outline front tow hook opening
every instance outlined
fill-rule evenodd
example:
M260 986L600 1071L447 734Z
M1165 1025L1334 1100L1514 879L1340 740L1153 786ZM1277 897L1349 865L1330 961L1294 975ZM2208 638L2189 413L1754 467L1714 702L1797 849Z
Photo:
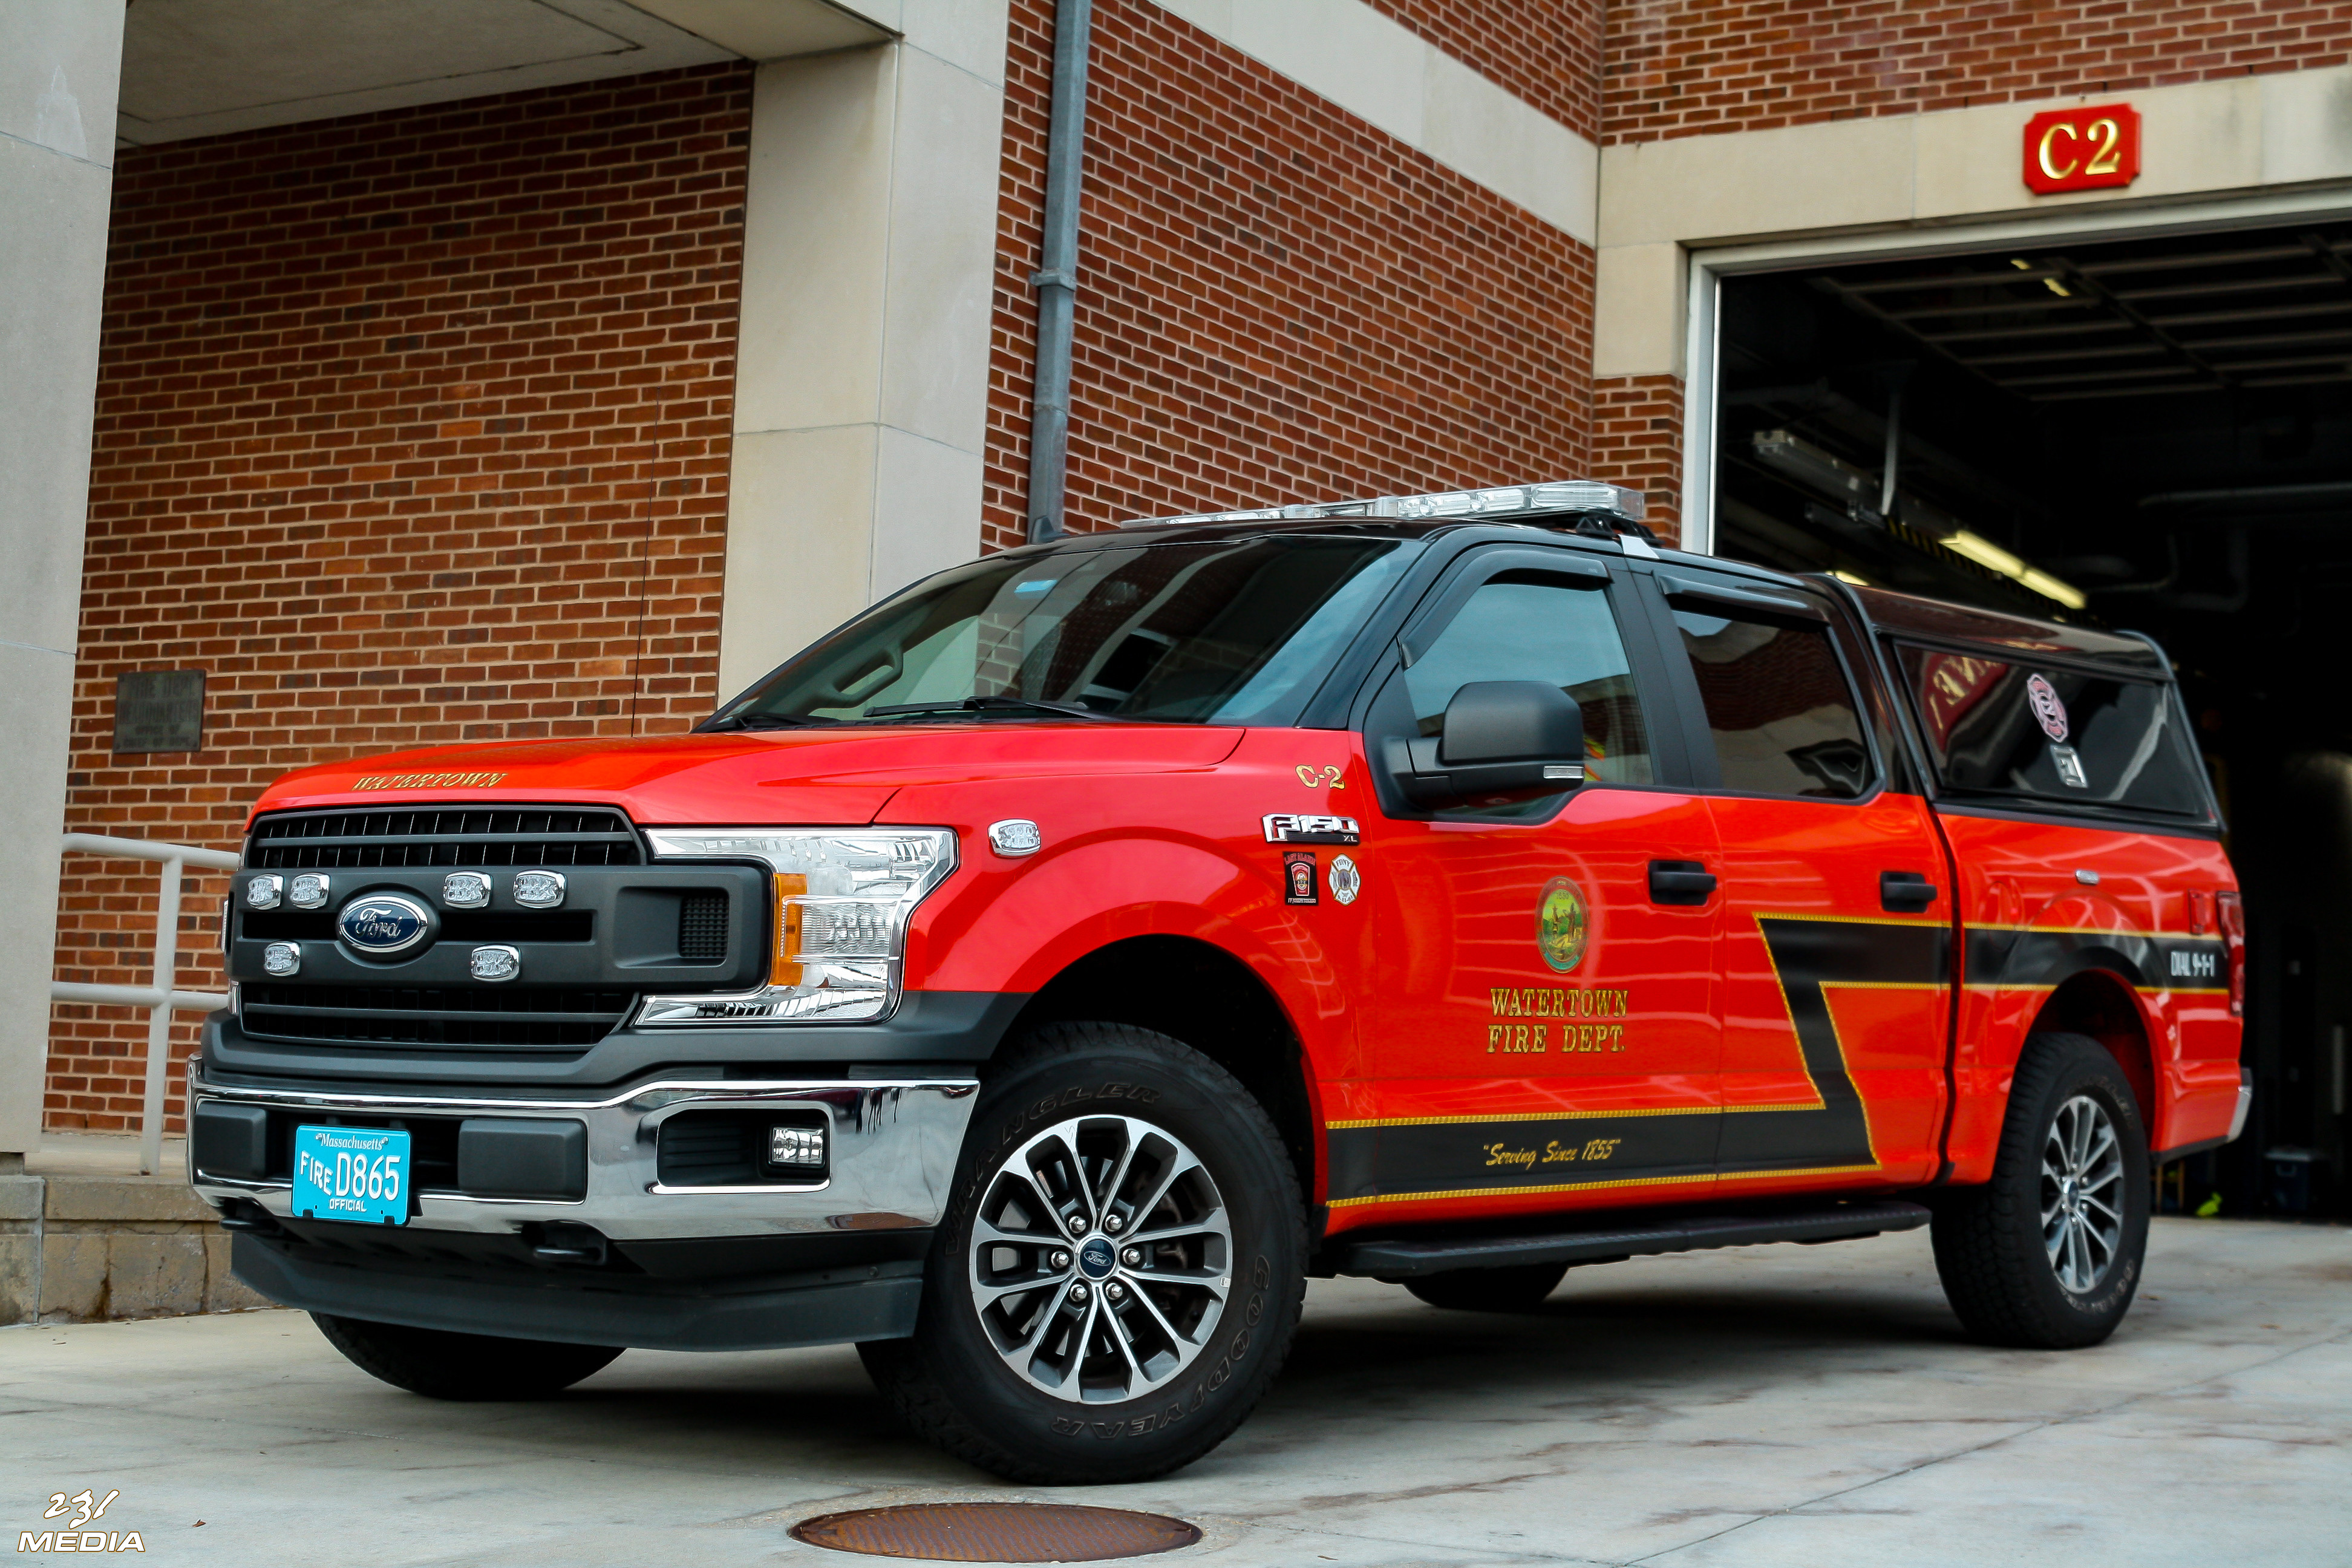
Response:
M610 1244L607 1238L592 1226L573 1221L533 1222L522 1226L523 1237L535 1261L551 1265L582 1267L603 1267L610 1260Z
M286 1236L285 1226L257 1200L242 1197L231 1197L218 1204L220 1227L226 1232L273 1237Z

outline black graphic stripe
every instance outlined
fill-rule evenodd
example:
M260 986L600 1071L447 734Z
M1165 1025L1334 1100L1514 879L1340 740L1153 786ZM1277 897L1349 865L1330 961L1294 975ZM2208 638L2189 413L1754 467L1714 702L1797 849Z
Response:
M1757 921L1779 980L1816 1100L1812 1106L1724 1113L1717 1108L1669 1109L1537 1120L1411 1120L1331 1127L1327 1133L1329 1202L1340 1205L1393 1199L1549 1191L1769 1173L1874 1166L1864 1105L1846 1068L1823 987L1842 984L1939 985L1951 980L1950 929L1933 922L1871 922L1766 916ZM1614 1147L1593 1159L1595 1141L1613 1141Z
M2133 985L2152 989L2214 989L2227 984L2226 946L2223 940L2143 933L1971 927L1967 933L1966 977L1970 984L2054 985L2077 973L2095 969L2115 973Z
M1335 1203L1375 1201L1381 1198L1531 1190L1564 1190L1597 1184L1697 1177L1710 1174L1718 1116L1711 1106L1683 1112L1610 1114L1517 1121L1439 1120L1335 1127L1327 1132L1330 1200Z
M1717 1164L1725 1173L1876 1165L1863 1103L1849 1074L1823 987L1844 983L1927 986L1948 984L1951 975L1951 932L1942 924L1819 921L1783 917L1759 917L1760 927L1797 1037L1804 1068L1821 1104L1817 1107L1733 1112L1723 1117Z

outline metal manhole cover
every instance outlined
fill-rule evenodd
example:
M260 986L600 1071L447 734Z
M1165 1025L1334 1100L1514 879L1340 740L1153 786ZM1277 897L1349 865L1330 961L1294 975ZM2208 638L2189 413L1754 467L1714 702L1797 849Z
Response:
M1197 1527L1166 1516L1087 1506L1000 1502L951 1502L897 1506L834 1513L804 1521L790 1529L791 1536L813 1545L868 1555L931 1561L1013 1563L1092 1562L1162 1552L1194 1544L1202 1538Z

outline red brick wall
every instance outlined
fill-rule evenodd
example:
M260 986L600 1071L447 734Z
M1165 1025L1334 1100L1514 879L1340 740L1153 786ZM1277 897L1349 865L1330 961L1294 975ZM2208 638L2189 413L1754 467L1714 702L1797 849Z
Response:
M1644 491L1648 505L1647 521L1652 530L1669 542L1678 540L1684 431L1684 383L1678 376L1662 374L1597 379L1594 384L1593 433L1590 476Z
M2352 5L2280 0L1612 0L1606 16L1604 127L1610 142L1637 142L1843 118L1895 114L2078 94L2117 93L2166 84L2340 64L2352 58Z
M1603 0L1364 0L1370 5L1589 139L1599 140Z
M751 79L748 67L715 67L123 152L119 155L99 387L68 826L234 849L245 811L268 780L300 763L411 745L495 738L652 732L682 729L713 701ZM154 884L151 868L76 858L68 862L58 952L60 978L146 984ZM57 1007L46 1116L53 1128L120 1129L136 1113L143 1022L121 1009ZM203 752L121 758L110 753L115 675L173 667L209 672ZM182 986L215 988L216 875L192 884L182 919ZM193 1014L173 1031L181 1056L194 1045Z
M1100 0L1096 12L1070 462L1070 519L1080 530L1142 514L1487 484L1581 473L1589 452L1592 252L1556 230L1196 30L1147 0ZM991 547L1018 541L1024 515L1039 213L1045 157L1050 0L1015 0L1013 9L983 537Z

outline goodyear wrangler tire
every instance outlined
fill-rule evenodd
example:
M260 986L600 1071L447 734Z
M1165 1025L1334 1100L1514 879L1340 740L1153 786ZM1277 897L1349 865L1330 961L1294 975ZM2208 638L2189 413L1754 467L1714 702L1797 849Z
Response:
M395 1325L313 1312L311 1316L326 1339L355 1365L383 1382L430 1397L465 1402L546 1398L597 1372L622 1354L622 1349L487 1336Z
M1951 1191L1939 1201L1931 1231L1937 1270L1948 1300L1971 1336L1991 1343L2028 1348L2076 1348L2102 1342L2126 1315L2142 1275L2148 1219L2148 1154L2136 1097L2112 1054L2086 1036L2046 1032L2030 1037L2019 1061L1991 1181L1983 1187Z
M870 1373L917 1431L950 1453L1011 1481L1052 1484L1123 1483L1163 1475L1207 1454L1239 1426L1271 1383L1286 1353L1303 1302L1306 1243L1299 1188L1286 1152L1263 1110L1231 1074L1174 1039L1125 1025L1051 1025L1027 1038L985 1083L931 1254L916 1335L859 1346Z

